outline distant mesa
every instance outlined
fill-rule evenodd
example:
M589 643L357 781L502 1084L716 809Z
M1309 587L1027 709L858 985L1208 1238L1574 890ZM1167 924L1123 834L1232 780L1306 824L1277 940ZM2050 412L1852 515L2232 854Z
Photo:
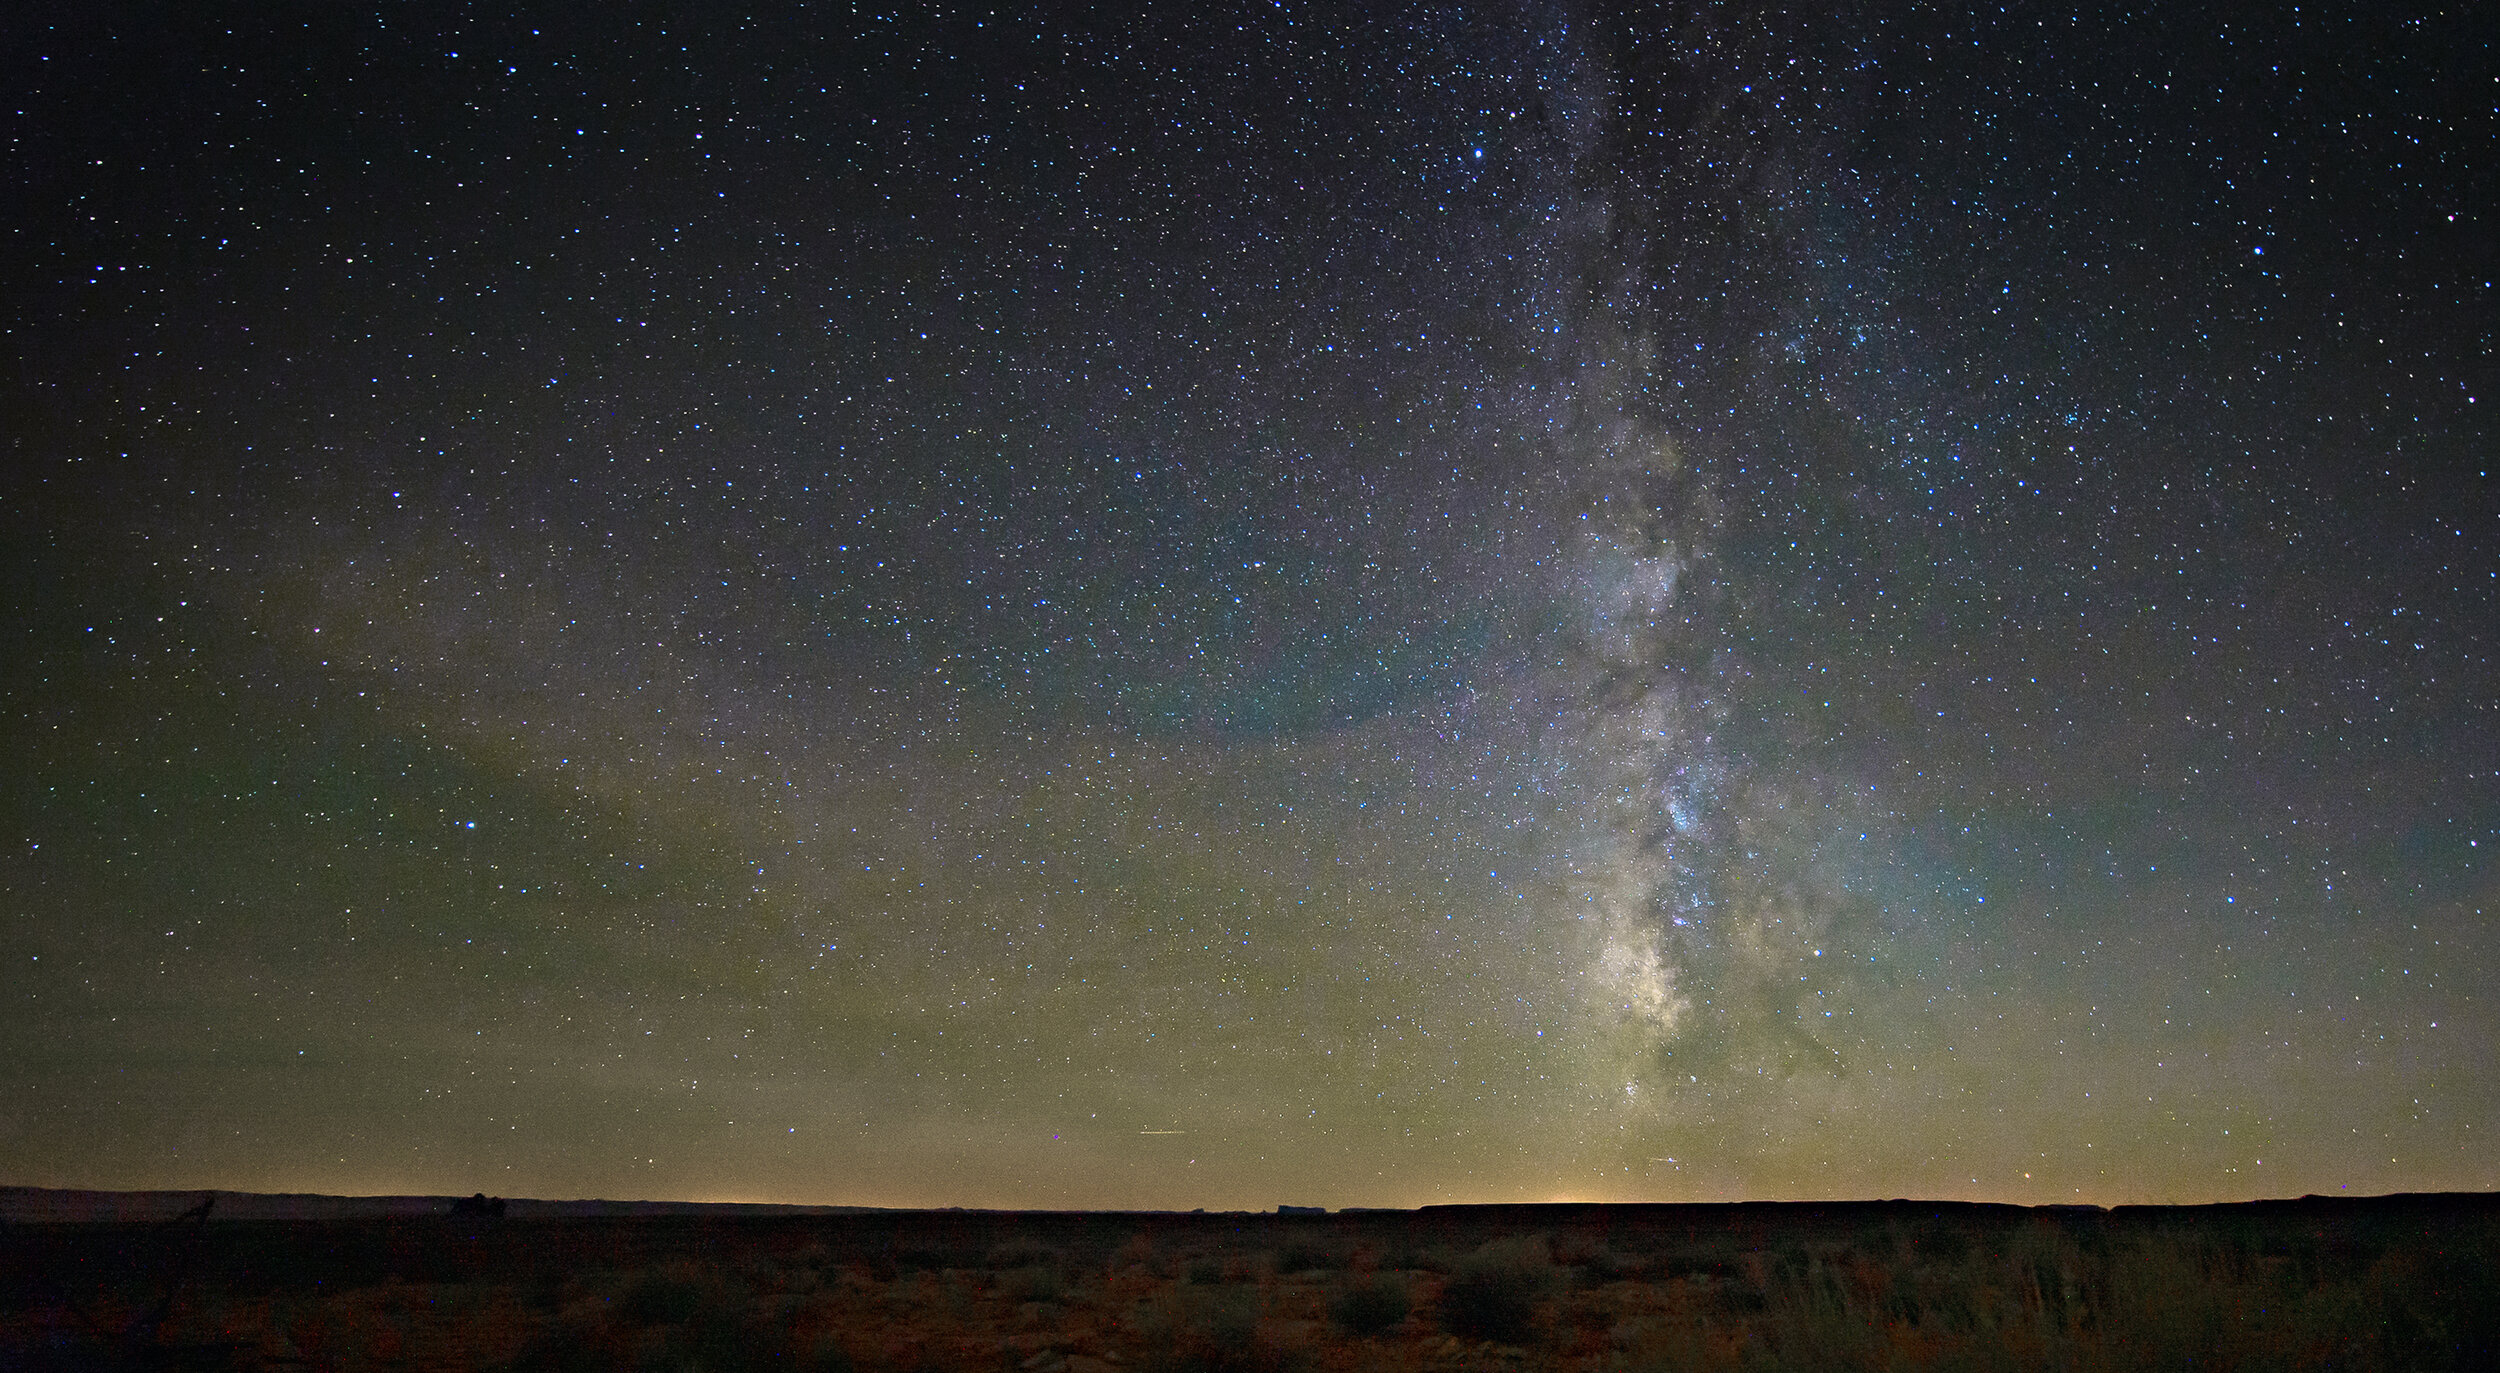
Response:
M1278 1215L1325 1216L1328 1209L1323 1206L1303 1206L1280 1204L1277 1209Z
M455 1217L482 1217L501 1218L506 1214L507 1202L501 1197L489 1197L481 1192L470 1197L453 1199L449 1213Z
M296 1221L467 1216L478 1202L497 1200L475 1196L456 1201L441 1194L342 1196L305 1193L259 1193L219 1191L213 1220ZM19 1223L160 1223L198 1204L201 1192L76 1190L0 1185L0 1221ZM520 1219L609 1218L659 1216L726 1218L879 1214L884 1208L827 1205L586 1199L556 1200L520 1198L506 1202L507 1210L476 1213Z

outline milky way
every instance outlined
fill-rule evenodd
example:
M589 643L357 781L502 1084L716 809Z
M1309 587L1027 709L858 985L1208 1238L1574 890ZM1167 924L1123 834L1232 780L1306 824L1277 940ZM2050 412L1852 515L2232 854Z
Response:
M1063 19L1018 12L332 11L135 20L68 6L6 20L8 188L5 746L6 1182L1092 1208L1917 1195L2099 1203L2500 1186L2487 996L2500 798L2491 431L2493 126L2482 37L2459 18L1952 13L1883 5L1832 17L1717 7L1316 10L1279 5Z

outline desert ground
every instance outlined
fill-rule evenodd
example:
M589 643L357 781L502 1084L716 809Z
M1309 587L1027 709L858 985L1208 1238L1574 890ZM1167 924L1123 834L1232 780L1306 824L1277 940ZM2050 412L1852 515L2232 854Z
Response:
M0 1370L128 1368L375 1370L997 1370L1001 1373L1287 1373L1294 1370L2055 1369L2467 1369L2500 1362L2500 1197L2455 1195L2286 1201L2210 1207L2035 1208L1929 1203L1447 1207L1339 1214L890 1212L675 1215L455 1214L447 1197L422 1214L263 1219L15 1220L0 1229Z

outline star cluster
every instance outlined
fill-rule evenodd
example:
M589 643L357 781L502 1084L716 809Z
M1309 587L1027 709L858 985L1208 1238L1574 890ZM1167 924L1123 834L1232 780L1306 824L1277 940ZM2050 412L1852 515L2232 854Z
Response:
M7 21L5 618L0 618L0 997L11 1041L0 1163L20 1183L1093 1207L1926 1195L2098 1203L2498 1186L2487 998L2500 810L2500 492L2489 477L2495 133L2480 33L2451 16L1629 7L1267 6L1069 16L972 8L183 10L39 6Z

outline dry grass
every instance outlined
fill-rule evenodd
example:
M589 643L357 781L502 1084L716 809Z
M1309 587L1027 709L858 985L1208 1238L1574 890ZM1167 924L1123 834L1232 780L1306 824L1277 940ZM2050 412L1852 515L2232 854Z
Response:
M823 1221L397 1223L209 1226L171 1298L145 1226L19 1226L0 1237L0 1368L126 1367L578 1370L994 1370L1004 1373L1321 1373L1325 1370L1566 1369L1609 1373L1685 1369L2432 1369L2486 1367L2500 1338L2494 1213L2488 1206L2467 1214L2102 1217L2004 1211L1931 1217L1873 1212L1771 1225L1732 1213L1556 1212L1557 1225L1525 1213L1333 1217L903 1217Z

